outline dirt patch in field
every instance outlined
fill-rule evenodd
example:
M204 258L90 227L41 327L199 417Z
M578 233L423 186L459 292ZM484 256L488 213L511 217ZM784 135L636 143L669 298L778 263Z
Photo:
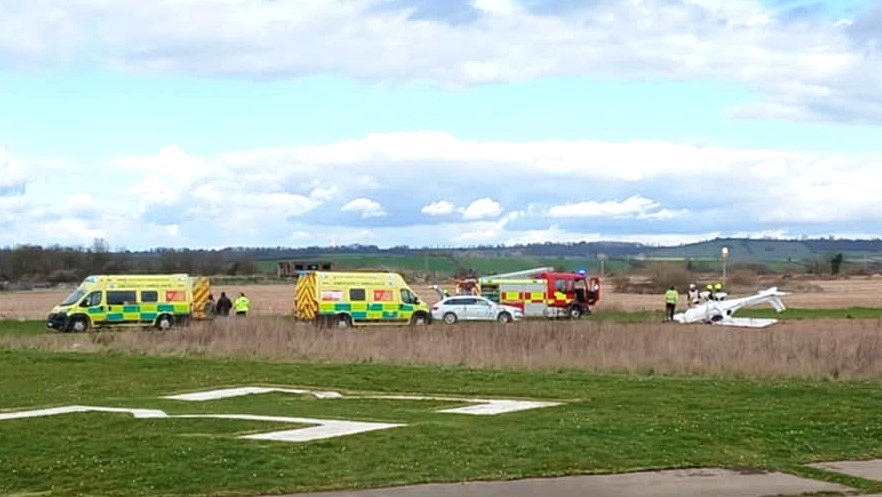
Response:
M777 285L783 290L792 293L783 299L790 308L837 308L860 307L882 307L882 275L838 279L813 279L769 280L762 282L761 287ZM254 315L291 315L293 308L294 284L263 284L259 285L213 286L213 293L217 296L223 291L233 299L242 291L251 298ZM38 290L14 292L0 292L0 319L43 319L51 308L59 302L69 293L70 289ZM619 293L605 287L601 301L596 307L596 312L658 310L663 307L662 295ZM439 299L438 294L427 285L414 285L413 290L431 305ZM751 289L733 289L732 297L751 295Z

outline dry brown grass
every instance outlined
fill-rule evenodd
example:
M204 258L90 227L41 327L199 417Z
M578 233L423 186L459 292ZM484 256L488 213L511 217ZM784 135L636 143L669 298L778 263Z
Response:
M575 369L599 372L627 372L684 375L825 378L882 378L882 320L826 320L786 322L761 330L696 325L690 326L658 323L624 324L598 322L538 321L506 325L466 325L413 328L381 328L357 330L319 329L287 319L251 317L198 324L169 332L135 331L0 337L0 348L34 349L60 351L122 351L143 354L319 361L370 362L429 365L456 365L484 368Z
M164 333L141 331L89 333L77 335L49 334L34 336L9 335L0 337L0 348L91 351L108 350L150 354L191 355L282 360L381 362L407 364L556 369L569 368L595 371L717 375L771 376L818 378L882 378L882 320L825 320L784 322L762 330L695 325L685 326L652 322L629 324L583 320L578 322L534 321L505 326L485 325L431 326L427 328L380 328L351 331L317 329L281 316L290 315L293 285L250 285L239 287L214 287L215 294L225 290L230 296L244 290L254 301L254 315L246 319L221 320ZM822 280L770 279L761 276L758 287L775 284L792 293L783 299L790 308L882 307L882 276ZM0 313L14 319L42 319L50 307L64 297L65 291L0 292ZM662 296L617 293L606 290L595 312L614 311L659 310ZM414 287L430 304L438 298L427 286ZM756 290L748 287L741 294Z

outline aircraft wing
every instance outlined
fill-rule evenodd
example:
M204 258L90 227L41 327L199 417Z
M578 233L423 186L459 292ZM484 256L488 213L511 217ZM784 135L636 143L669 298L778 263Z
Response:
M778 322L778 320L773 318L760 318L738 317L729 317L729 318L714 322L713 324L718 325L741 327L760 328L769 326Z

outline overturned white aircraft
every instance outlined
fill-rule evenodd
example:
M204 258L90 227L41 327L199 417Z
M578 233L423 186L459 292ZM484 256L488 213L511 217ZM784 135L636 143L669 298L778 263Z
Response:
M777 287L772 287L765 290L759 291L756 295L740 298L718 301L709 301L674 315L674 320L681 323L704 323L735 326L759 328L768 326L779 321L773 318L745 318L733 317L734 313L743 307L765 303L769 303L777 312L785 311L785 306L779 297L788 293L779 291Z

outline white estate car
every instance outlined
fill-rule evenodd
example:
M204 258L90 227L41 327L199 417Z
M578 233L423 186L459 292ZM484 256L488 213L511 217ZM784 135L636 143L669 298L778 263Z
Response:
M484 297L478 296L452 296L443 299L432 306L432 314L433 320L440 320L447 324L453 324L460 320L467 321L494 321L505 323L523 319L523 313L521 309L511 306L498 304Z

